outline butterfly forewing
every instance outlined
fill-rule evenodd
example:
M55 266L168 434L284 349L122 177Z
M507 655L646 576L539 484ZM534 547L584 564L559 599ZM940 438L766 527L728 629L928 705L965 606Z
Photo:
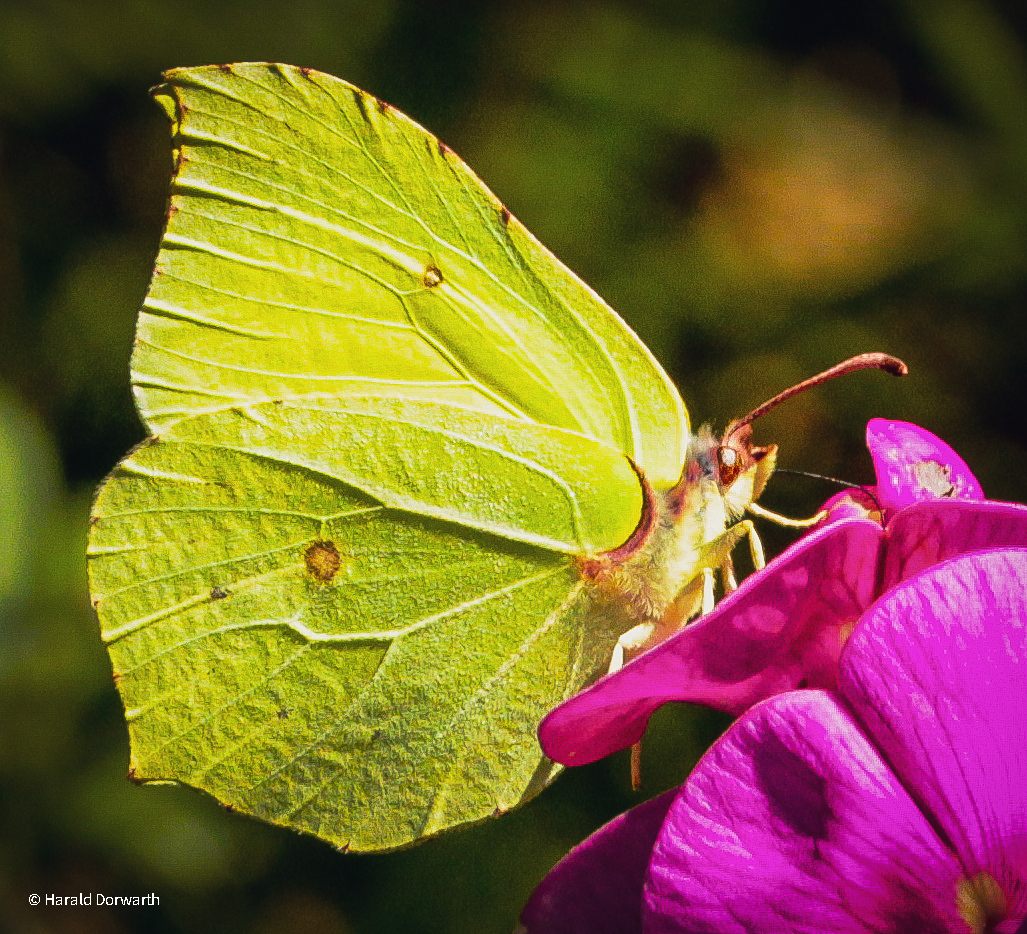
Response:
M396 395L438 385L461 393L466 404L578 432L616 446L646 469L656 484L673 484L682 465L688 420L677 392L644 345L595 294L533 239L459 159L414 122L344 82L319 73L281 66L237 65L170 72L157 97L174 120L177 163L169 221L153 282L140 317L133 372L140 409L154 431L188 415L242 402L345 391L350 380L384 381Z

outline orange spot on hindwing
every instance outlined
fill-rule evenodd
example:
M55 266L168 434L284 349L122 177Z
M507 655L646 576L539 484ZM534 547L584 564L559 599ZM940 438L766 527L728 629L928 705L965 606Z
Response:
M317 580L323 583L331 582L341 566L341 560L338 549L333 542L320 540L311 544L304 552L304 559L308 572Z

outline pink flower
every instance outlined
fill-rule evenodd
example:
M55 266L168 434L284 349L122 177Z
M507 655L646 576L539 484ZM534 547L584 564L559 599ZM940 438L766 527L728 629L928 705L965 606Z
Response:
M863 613L839 657L832 690L789 691L750 708L709 751L682 788L653 800L614 820L569 854L540 884L521 916L527 934L641 934L785 932L931 934L1027 931L1027 610L1027 548L987 549L936 562L906 577ZM907 520L908 529L920 528L928 553L973 540L1009 517L955 503L916 503L906 509L933 508L930 522ZM902 533L900 557L910 553L909 539ZM958 506L952 519L937 506ZM823 543L830 528L810 537Z
M689 701L740 714L759 701L796 688L836 688L842 650L860 616L883 593L927 568L960 554L1002 547L1027 545L1027 507L985 500L976 479L953 449L930 433L909 423L875 420L868 424L867 437L877 476L877 488L836 497L828 502L829 520L748 579L709 614L553 710L539 726L541 747L554 760L567 765L586 764L639 741L654 710L668 701Z

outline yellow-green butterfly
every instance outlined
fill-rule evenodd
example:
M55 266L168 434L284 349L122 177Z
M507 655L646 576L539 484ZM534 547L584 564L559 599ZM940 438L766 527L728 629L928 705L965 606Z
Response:
M613 311L536 241L448 148L396 110L333 76L281 65L244 64L170 71L155 95L173 122L175 170L167 227L137 332L131 375L138 408L152 436L120 462L96 497L89 547L91 588L130 724L133 774L137 780L177 780L204 789L238 809L357 850L386 849L514 807L543 788L556 772L537 747L535 726L546 711L606 670L620 635L636 650L694 614L748 523L731 524L761 491L773 464L773 450L752 448L746 426L720 443L705 434L693 440L683 402L659 364Z

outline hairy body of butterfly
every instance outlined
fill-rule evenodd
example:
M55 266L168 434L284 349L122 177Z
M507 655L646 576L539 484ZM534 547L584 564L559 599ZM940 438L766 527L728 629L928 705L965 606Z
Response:
M764 563L763 549L751 521L743 518L745 511L760 495L776 464L777 446L753 447L750 430L725 434L726 443L716 439L705 425L690 442L682 475L672 488L656 492L639 470L645 500L640 521L631 537L618 548L593 558L580 559L581 573L607 602L609 612L621 615L632 627L617 640L609 668L616 671L629 658L665 640L700 612L708 612L714 604L714 573L720 571L723 588L728 592L736 587L731 556L734 547L744 539L749 541L754 568L761 569Z

